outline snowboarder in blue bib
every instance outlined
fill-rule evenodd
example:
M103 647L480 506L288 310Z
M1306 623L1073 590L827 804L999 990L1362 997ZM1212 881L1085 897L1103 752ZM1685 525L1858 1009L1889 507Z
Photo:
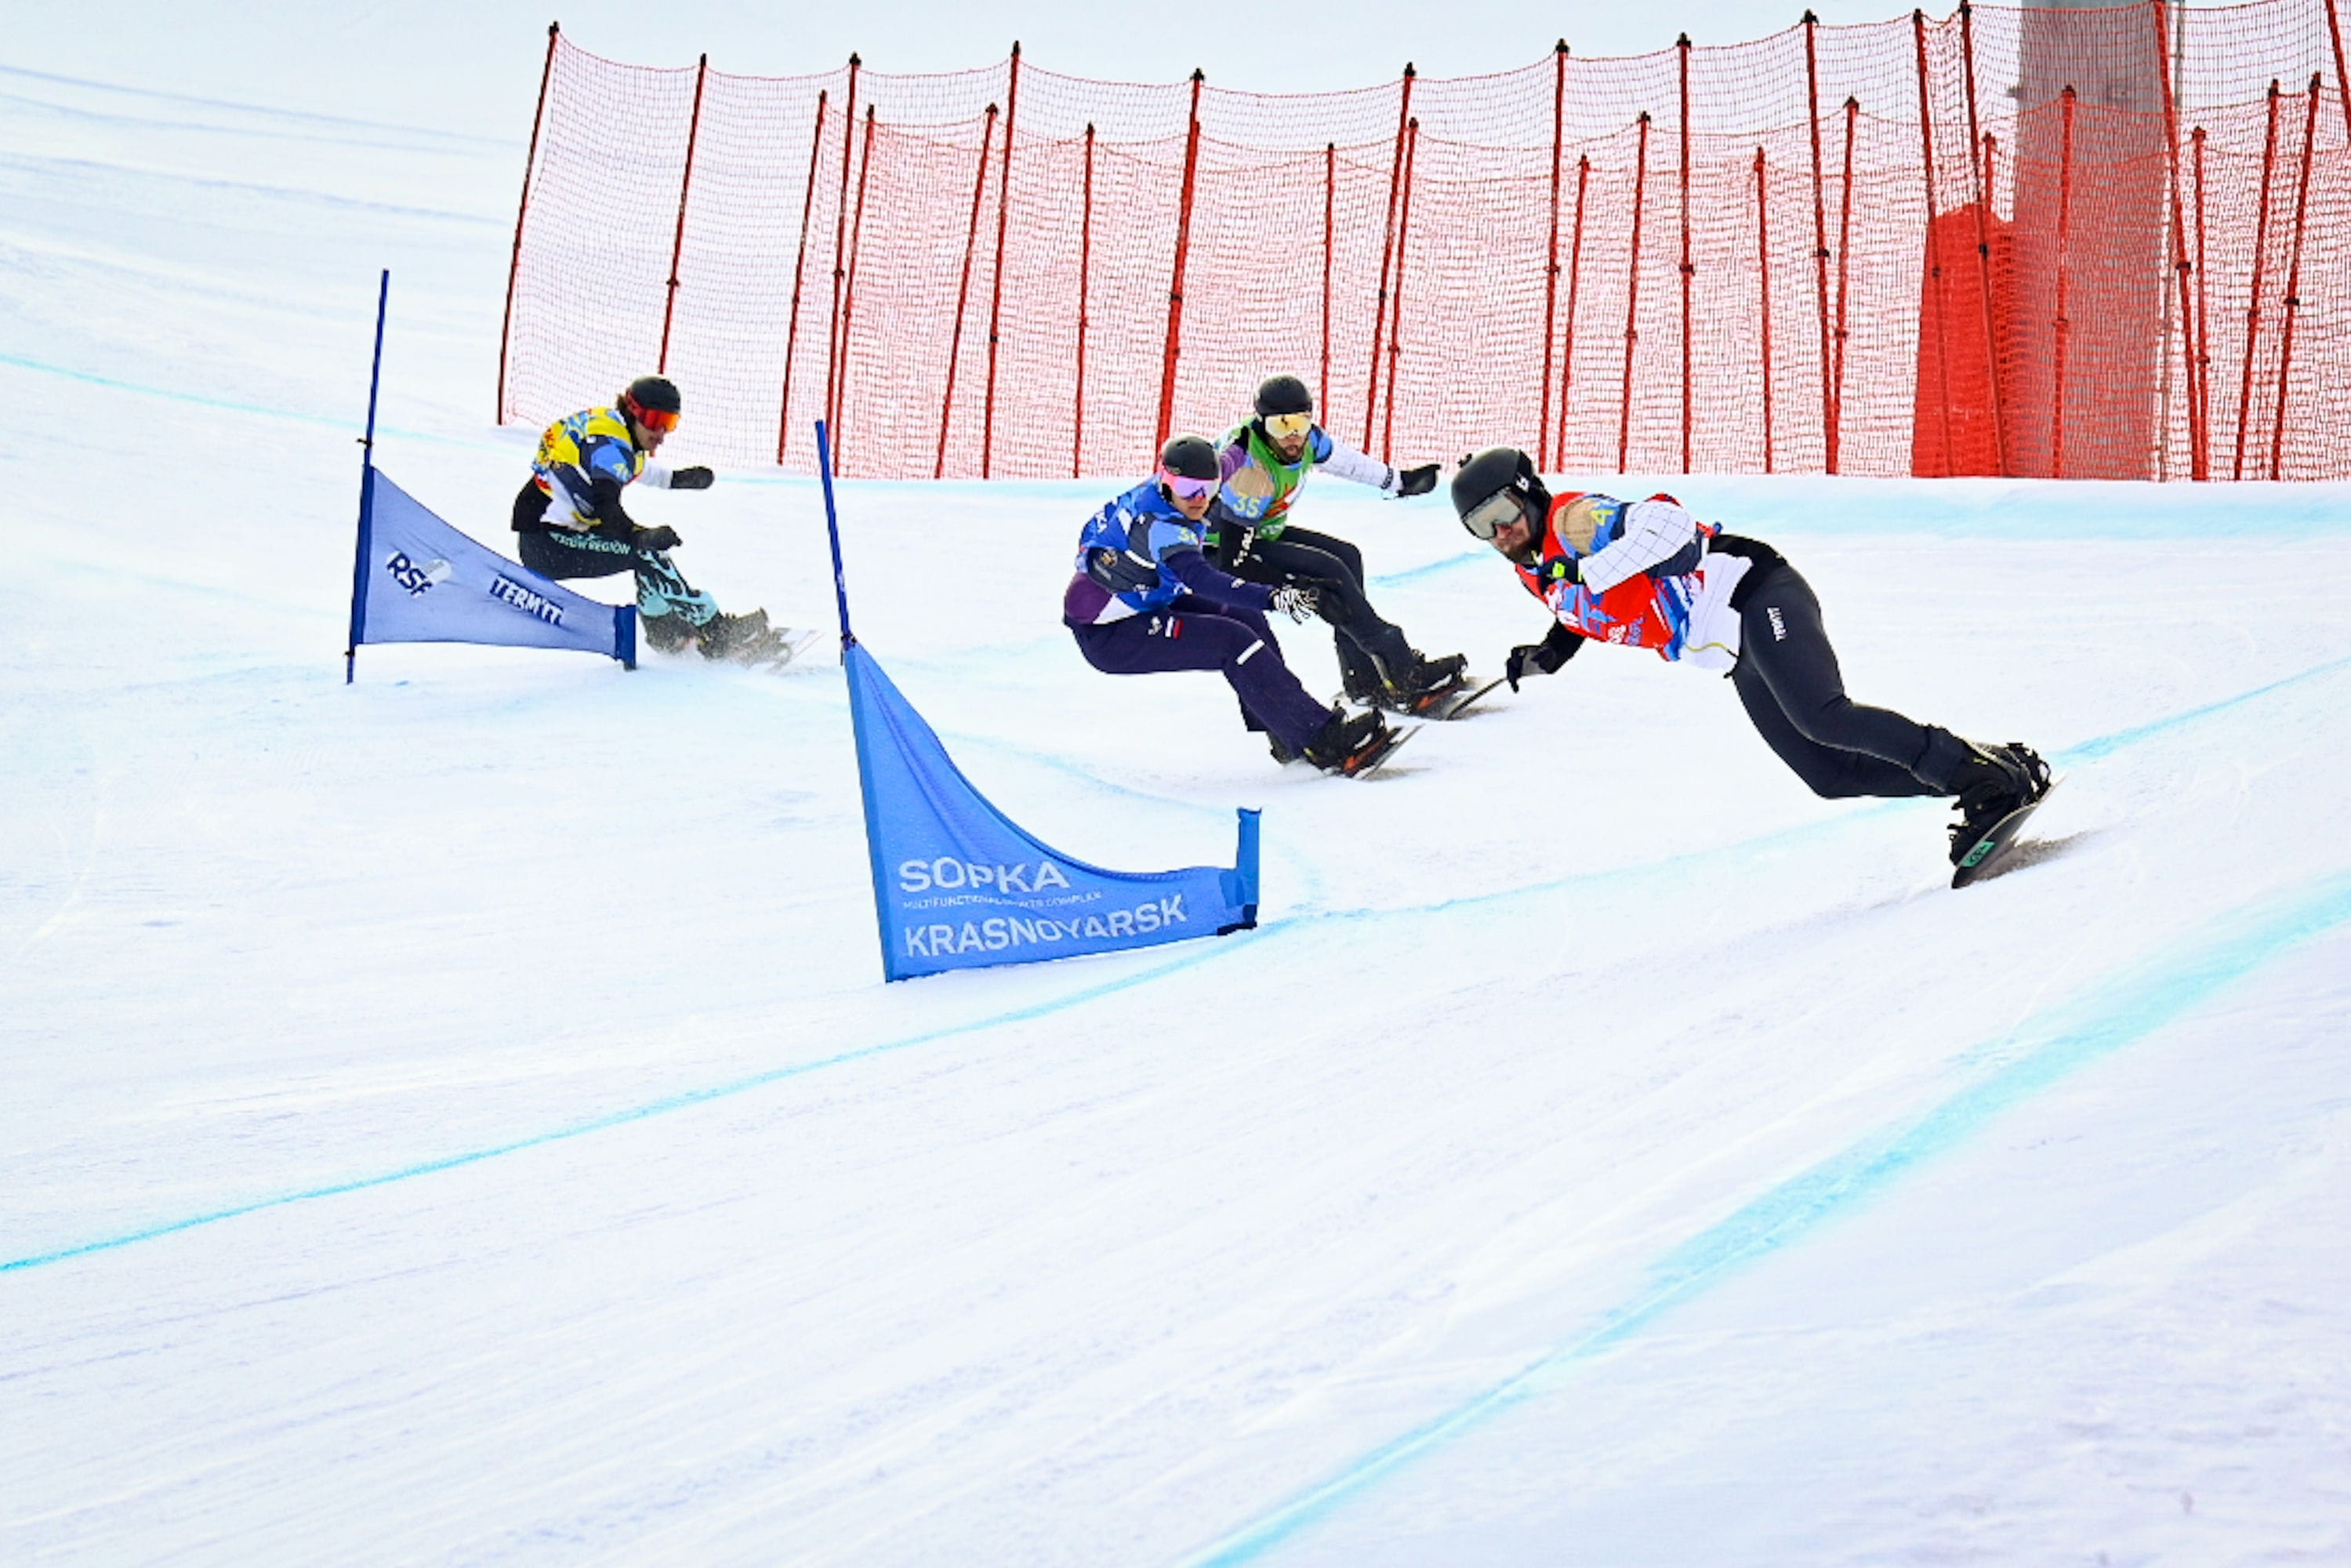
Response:
M1315 423L1312 395L1299 377L1283 373L1267 379L1256 392L1253 417L1227 435L1219 453L1221 502L1206 536L1212 561L1245 580L1275 585L1311 585L1316 590L1321 616L1332 624L1346 698L1409 714L1425 713L1462 686L1467 668L1463 655L1425 659L1398 627L1380 617L1366 597L1362 550L1349 540L1297 528L1288 514L1309 476L1323 470L1395 497L1416 497L1432 491L1438 471L1435 464L1400 470L1346 445Z
M1328 771L1353 774L1372 766L1395 741L1379 710L1351 714L1311 697L1286 664L1266 616L1272 610L1301 622L1317 612L1316 590L1290 584L1272 586L1241 580L1211 565L1203 550L1204 528L1222 479L1217 449L1203 437L1186 435L1166 444L1154 476L1113 499L1089 520L1081 532L1074 574L1064 594L1064 620L1089 664L1112 675L1217 669L1237 693L1248 727L1270 733L1279 760L1300 757Z
M658 489L706 489L714 483L713 470L700 466L671 468L652 459L681 418L682 402L675 384L656 375L632 381L611 406L582 410L548 426L534 459L533 472L516 498L512 519L524 565L552 580L594 578L633 572L643 629L649 644L668 653L696 645L705 657L758 663L773 660L788 644L760 609L740 617L721 612L714 599L688 584L669 555L682 541L672 527L643 528L628 516L620 500L625 486L641 481Z

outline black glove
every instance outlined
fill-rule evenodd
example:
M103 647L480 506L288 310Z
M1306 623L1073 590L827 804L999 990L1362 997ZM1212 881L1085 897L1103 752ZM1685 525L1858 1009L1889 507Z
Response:
M1563 556L1544 560L1541 565L1541 575L1546 584L1561 582L1581 584L1581 559L1571 556Z
M1558 665L1542 643L1516 645L1508 656L1505 666L1505 676L1511 690L1516 693L1522 679L1538 673L1546 674L1555 673Z
M1547 674L1554 673L1580 650L1584 638L1555 624L1542 643L1515 646L1506 661L1505 675L1513 692L1518 690L1520 680L1537 674Z
M633 538L633 549L652 553L661 553L678 548L682 541L674 528L666 526L640 529Z
M670 476L669 488L679 490L699 490L710 488L716 479L713 470L706 466L689 466L674 470Z
M1397 493L1399 497L1415 497L1429 493L1435 486L1438 473L1438 465L1430 464L1399 471Z

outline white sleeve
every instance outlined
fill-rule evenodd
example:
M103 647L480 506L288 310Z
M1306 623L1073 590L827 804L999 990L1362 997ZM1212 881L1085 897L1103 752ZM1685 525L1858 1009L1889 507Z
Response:
M1324 434L1331 446L1330 455L1316 465L1341 477L1392 494L1396 488L1396 474L1393 467L1343 444L1325 431Z
M666 465L649 461L639 476L638 482L658 489L670 489L673 470Z
M1601 593L1684 550L1697 536L1697 518L1680 506L1658 499L1632 503L1625 508L1618 538L1583 560L1580 580L1591 592Z

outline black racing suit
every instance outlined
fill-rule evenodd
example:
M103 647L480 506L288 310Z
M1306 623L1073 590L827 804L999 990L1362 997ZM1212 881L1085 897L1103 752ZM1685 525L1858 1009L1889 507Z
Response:
M1274 585L1309 585L1317 589L1320 615L1334 628L1334 643L1347 695L1362 699L1378 695L1385 678L1402 682L1413 665L1413 651L1403 631L1378 616L1365 595L1362 551L1349 541L1289 525L1272 540L1259 538L1252 525L1225 512L1220 500L1214 535L1213 560L1229 573L1245 580Z

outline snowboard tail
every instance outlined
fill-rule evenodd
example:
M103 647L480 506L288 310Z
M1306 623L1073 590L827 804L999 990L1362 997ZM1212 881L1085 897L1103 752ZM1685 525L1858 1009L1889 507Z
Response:
M1996 821L1958 858L1950 883L1954 889L1964 887L1991 873L2006 860L2025 823L2046 800L2060 780L2053 778L2038 797L2021 805Z
M1352 755L1335 772L1351 779L1364 779L1374 775L1395 752L1425 726L1414 724L1387 729L1383 745Z

